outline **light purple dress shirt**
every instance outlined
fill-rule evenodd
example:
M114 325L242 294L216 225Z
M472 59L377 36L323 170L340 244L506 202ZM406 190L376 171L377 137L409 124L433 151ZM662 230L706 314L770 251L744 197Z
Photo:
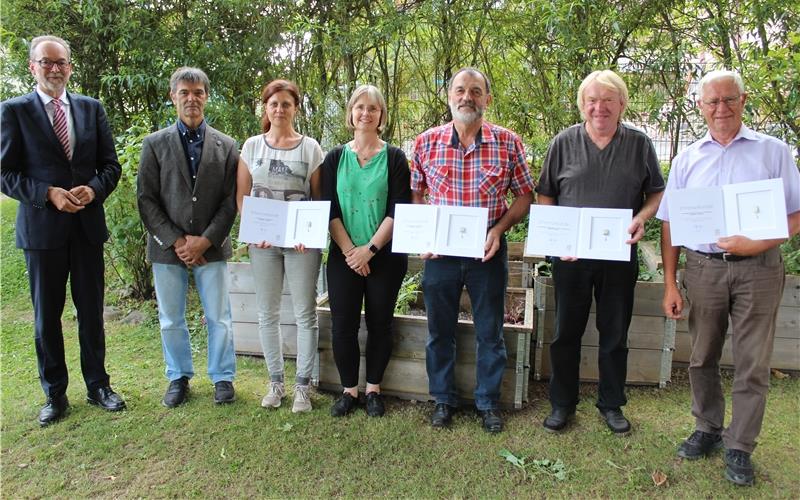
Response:
M727 146L723 146L714 140L709 133L678 154L673 160L665 192L660 204L656 217L664 221L669 221L667 200L671 190L717 186L777 178L783 178L787 215L800 211L800 174L787 144L776 138L753 131L742 125L738 133ZM716 253L724 251L716 245L701 244L686 246L692 250L709 253Z

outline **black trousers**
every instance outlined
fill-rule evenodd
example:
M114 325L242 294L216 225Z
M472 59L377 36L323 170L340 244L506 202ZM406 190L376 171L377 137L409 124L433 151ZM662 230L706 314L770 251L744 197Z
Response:
M598 369L599 377L597 407L601 409L615 409L625 405L627 401L624 390L627 373L627 338L633 310L634 290L638 274L638 259L634 245L631 262L605 261L584 259L573 262L566 262L556 258L553 262L553 278L555 286L556 310L556 328L555 337L550 347L552 373L550 381L550 402L555 407L572 409L578 404L579 372L581 357L581 340L586 327L594 293L596 304L596 326L599 333Z
M369 261L370 275L362 277L349 268L341 251L336 244L332 242L327 265L328 289L332 320L332 340L334 357L343 387L353 387L358 386L360 358L358 336L361 320L361 307L363 301L367 331L365 351L367 384L380 384L391 355L393 345L392 332L393 315L398 293L407 270L408 261L406 254L392 254L388 244Z
M76 216L72 223L69 239L63 247L56 249L24 251L35 318L35 341L40 382L45 394L52 397L65 394L68 384L68 372L65 359L61 318L65 304L67 281L69 277L71 295L77 312L81 367L87 390L108 384L109 377L104 368L105 344L103 323L104 269L103 246L90 244L80 226L80 222Z

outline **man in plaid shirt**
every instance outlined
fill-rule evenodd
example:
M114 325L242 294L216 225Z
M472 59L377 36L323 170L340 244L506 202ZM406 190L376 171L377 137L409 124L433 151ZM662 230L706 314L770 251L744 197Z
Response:
M459 402L455 382L455 338L461 292L465 285L471 300L477 345L475 403L487 432L502 432L503 422L497 410L501 383L507 357L503 337L504 300L507 283L507 247L504 233L528 213L534 187L521 141L515 133L483 120L483 113L492 100L489 79L475 68L462 68L455 73L449 85L447 98L454 121L425 131L416 140L411 165L412 198L415 203L489 208L488 229L483 259L422 255L426 261L422 282L430 332L426 350L426 362L430 392L437 402L430 424L439 428L449 426ZM510 207L505 201L509 189L515 197Z

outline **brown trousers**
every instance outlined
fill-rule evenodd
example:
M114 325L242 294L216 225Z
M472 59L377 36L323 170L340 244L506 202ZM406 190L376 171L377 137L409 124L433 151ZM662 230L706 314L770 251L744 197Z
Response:
M692 396L692 413L696 420L696 430L712 433L722 433L725 448L753 452L763 420L770 375L769 365L773 346L777 312L782 295L785 278L782 257L777 247L751 258L736 262L714 260L690 250L686 251L686 268L683 281L691 308L689 315L689 330L692 337L692 350L689 367ZM719 368L729 317L732 331L731 339L735 373L732 391L732 417L728 427L724 429L725 399L722 391Z

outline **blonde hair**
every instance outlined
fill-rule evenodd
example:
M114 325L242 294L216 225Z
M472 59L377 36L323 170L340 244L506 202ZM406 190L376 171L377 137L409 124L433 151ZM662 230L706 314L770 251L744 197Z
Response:
M620 121L627 106L629 98L628 90L626 85L622 78L613 71L609 70L597 70L588 75L581 83L578 90L576 102L582 119L586 120L583 110L584 98L584 94L586 87L595 82L608 89L615 91L619 94L622 107L620 114Z
M388 112L385 100L379 89L372 85L366 84L360 86L355 89L347 103L345 120L347 129L351 132L355 131L355 127L352 118L352 111L355 104L363 95L367 95L369 98L378 103L381 110L381 115L377 130L379 134L383 132L386 126Z

